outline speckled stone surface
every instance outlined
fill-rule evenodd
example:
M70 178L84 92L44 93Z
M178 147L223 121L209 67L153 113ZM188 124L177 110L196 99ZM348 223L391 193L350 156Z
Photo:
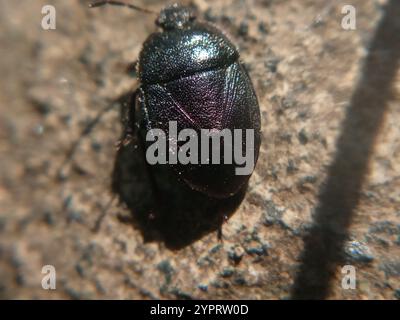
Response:
M132 158L137 150L133 147L118 155L115 146L123 131L119 104L107 112L100 112L138 85L137 80L126 72L126 67L138 57L143 40L156 29L154 16L119 8L87 9L88 1L0 1L0 291L1 298L80 299L84 298L139 299L239 299L325 298L330 299L400 299L400 78L400 3L396 0L351 0L357 11L357 29L349 32L341 28L343 1L193 0L200 16L222 28L239 48L259 98L262 117L262 145L259 161L243 201L223 227L223 241L218 241L216 228L206 229L176 245L170 245L168 232L160 238L161 227L147 215L138 223L136 205L147 196L148 186L136 163L125 167L118 164ZM41 27L41 7L52 3L57 9L57 29L45 31ZM42 290L42 266L50 264L57 269L57 290ZM342 266L351 264L356 270L356 290L342 289ZM119 170L125 201L119 202L114 194L116 166ZM145 5L157 11L167 3L151 0ZM179 227L176 235L185 237L192 232ZM89 132L82 132L97 116L98 120ZM105 215L96 233L93 228L104 211ZM176 223L173 217L166 223Z

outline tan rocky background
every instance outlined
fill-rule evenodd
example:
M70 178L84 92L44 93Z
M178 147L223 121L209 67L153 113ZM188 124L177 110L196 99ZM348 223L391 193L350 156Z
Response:
M246 194L238 209L223 226L223 241L218 241L216 227L203 227L198 215L191 223L191 211L184 214L188 221L176 219L175 208L160 223L151 218L151 214L135 216L148 188L137 164L125 165L136 153L133 147L117 155L115 144L122 132L119 97L137 86L135 78L126 73L126 66L135 60L146 37L155 30L154 16L119 8L87 9L88 1L16 1L0 0L0 298L69 299L154 299L240 299L326 298L331 299L400 299L400 2L396 0L350 0L357 11L357 30L341 29L343 1L239 0L194 0L189 3L198 8L200 18L213 22L228 33L239 48L254 84L261 106L263 139L260 158ZM57 11L57 30L43 30L41 9L44 4L53 4ZM57 269L57 290L42 290L42 266L50 264ZM349 264L355 266L357 281L356 290L342 290L342 266ZM137 4L159 11L168 2L136 0ZM93 231L97 218L106 212L97 231ZM125 201L118 202L113 194L118 188ZM111 110L102 112L111 101L117 101ZM179 207L179 196L171 202Z

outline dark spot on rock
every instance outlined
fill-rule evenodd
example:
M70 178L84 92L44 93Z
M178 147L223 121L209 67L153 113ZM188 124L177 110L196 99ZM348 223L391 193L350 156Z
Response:
M77 60L82 64L85 65L90 65L92 60L93 60L92 58L93 50L91 46L87 45L82 51L80 55L79 55Z
M232 25L234 22L234 18L226 15L222 15L221 18L221 23L227 25Z
M258 207L262 207L264 204L264 200L262 196L259 193L255 192L251 192L250 194L249 192L248 199L249 203Z
M263 223L267 226L270 226L274 224L281 224L282 217L283 213L283 210L279 210L272 201L266 201L265 206L264 219Z
M308 119L309 117L310 119L310 116L308 112L306 111L300 111L298 115L299 119L303 121Z
M199 284L198 287L201 291L206 292L208 291L208 286L204 284Z
M74 209L73 202L73 197L72 195L68 195L64 200L63 203L63 207L65 211L66 209L66 215L67 223L76 222L81 223L83 222L82 213Z
M197 265L200 267L208 267L214 265L215 263L214 259L209 255L207 255L202 257L197 260Z
M205 11L204 15L204 19L207 21L212 22L216 22L218 20L216 16L212 14L212 12L211 8L209 8Z
M68 287L66 289L65 287L65 292L71 299L76 300L88 299L89 297L89 295L85 293L81 292L78 291L72 288Z
M215 280L211 282L211 285L216 288L219 289L225 289L229 288L229 283L228 283L224 281L219 280Z
M265 7L270 7L273 3L275 0L262 0L261 2L261 6L262 5Z
M35 110L35 111L44 116L45 116L51 113L52 109L51 105L48 103L43 101L35 100L31 102L33 103L32 104Z
M308 87L307 83L306 83L302 81L303 82L296 83L293 89L293 91L297 93L304 92Z
M246 37L248 35L249 27L248 23L246 21L242 21L239 26L238 31L238 35L244 37Z
M83 221L82 215L81 212L74 210L69 210L67 216L67 221L68 223L75 222L82 223Z
M261 21L258 25L258 28L259 32L260 32L265 35L267 35L269 32L267 25L265 22Z
M231 267L227 267L225 268L221 271L220 275L225 278L229 277L233 275L235 270L233 270L235 269Z
M5 230L6 222L6 218L4 217L0 217L0 232L3 232Z
M240 246L233 246L228 252L228 258L234 262L236 264L240 263L244 255L244 251L242 247Z
M270 72L275 73L277 72L277 68L280 61L280 60L276 58L274 58L266 60L264 64L265 66Z
M95 282L96 290L101 294L106 294L107 291L106 290L101 283L100 280L96 279Z
M327 148L328 142L327 144L327 139L324 137L320 137L319 142L320 140L320 142L324 148Z
M71 209L73 201L73 196L71 195L69 195L64 199L63 204L64 209Z
M292 135L289 133L283 133L279 135L279 139L288 143L291 143L292 141Z
M268 247L270 247L266 244L260 244L258 245L246 248L246 251L248 254L260 256L268 255Z
M34 215L31 215L27 216L21 219L18 223L18 228L21 230L25 229L30 223L31 225L31 223L33 219Z
M298 187L300 192L306 192L310 190L311 190L312 187L309 185L313 185L317 180L317 177L315 176L305 176L307 177L302 177L297 184Z
M158 264L157 269L164 274L166 284L169 284L171 281L174 270L169 261L168 260L164 260Z
M242 65L245 70L249 73L253 70L253 68L252 64L243 62Z
M295 102L294 98L289 96L290 97L283 97L282 102L282 106L284 109L288 109L294 107L296 104L296 100Z
M23 274L20 272L18 272L15 278L16 284L20 286L24 286L25 282L25 278Z
M309 140L308 136L304 128L298 133L298 138L299 142L303 145L307 144Z
M44 213L43 211L43 221L50 226L52 226L54 225L56 221L55 217L53 213L49 211L45 211Z
M279 179L278 178L279 168L276 166L272 165L272 167L270 171L270 176L275 180Z
M316 176L308 175L310 176L306 176L302 178L301 177L301 181L302 183L306 183L315 184L313 183L317 182L317 178Z
M98 141L93 141L91 144L91 146L92 150L96 152L100 152L102 148L102 147L101 143L97 142Z
M386 221L381 221L373 223L369 228L369 232L372 233L384 233L390 235L400 235L400 225L396 225L396 224L390 221L384 220Z
M323 18L319 16L313 21L312 26L312 28L317 28L321 26L325 25L326 22L322 19Z
M217 245L210 249L209 252L211 254L213 254L217 252L222 248L222 244L217 244Z
M232 282L234 282L232 283L236 285L243 286L247 284L247 283L246 279L242 276L244 275L238 275L234 277Z
M62 122L66 125L69 126L71 125L72 115L70 114L66 114L64 115L63 115L60 117Z
M85 275L85 271L83 266L79 263L78 262L75 266L75 268L76 272L80 275L78 276L84 277Z
M296 172L297 170L298 172L298 169L295 164L293 160L291 158L289 161L288 159L288 164L286 170L288 174L292 174Z
M80 259L81 259L80 262L86 262L88 266L92 266L95 259L100 259L102 254L103 254L103 250L100 246L93 242L86 246L82 255Z
M114 241L120 248L122 252L126 253L127 251L127 243L125 241L118 239L114 239Z
M396 261L385 261L384 263L380 264L379 269L385 272L385 275L388 277L394 276L395 277L399 277L400 275L400 261Z
M87 170L80 165L76 163L75 162L72 166L72 168L73 172L79 175L80 176L87 176L89 174Z
M174 295L177 299L184 300L191 300L194 298L191 295L185 292L184 292L177 288L172 288L174 289L171 289L170 293Z

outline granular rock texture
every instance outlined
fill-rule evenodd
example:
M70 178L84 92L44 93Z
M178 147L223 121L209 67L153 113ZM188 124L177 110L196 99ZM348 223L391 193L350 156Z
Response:
M396 0L352 0L357 19L355 30L343 30L343 1L205 0L181 1L197 8L200 17L213 23L226 32L239 49L258 96L262 115L262 145L257 166L244 198L228 205L234 212L223 226L223 241L218 240L217 227L207 213L202 221L200 212L188 210L181 192L171 194L169 215L158 221L148 203L154 203L138 152L133 145L117 150L115 145L122 133L123 96L139 85L133 74L125 71L135 61L147 36L156 30L155 16L116 7L88 9L88 1L14 1L0 0L0 269L0 298L70 299L97 298L126 299L276 299L299 298L354 299L400 299L400 80L400 2ZM55 5L56 13L56 30L42 30L42 7L47 4ZM43 265L53 265L56 270L56 290L44 290L41 286ZM356 270L356 289L342 289L342 267L351 264ZM137 0L137 4L159 11L167 2ZM206 210L213 210L213 203L199 197L195 200Z

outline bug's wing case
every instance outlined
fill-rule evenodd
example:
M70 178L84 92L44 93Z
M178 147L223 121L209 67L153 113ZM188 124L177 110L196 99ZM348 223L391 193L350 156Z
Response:
M144 44L139 59L139 74L140 80L143 85L155 83L164 83L184 76L191 75L197 72L228 65L237 60L239 55L234 45L216 28L209 24L195 23L188 28L182 29L176 29L165 32L158 32L151 34Z
M260 117L258 103L249 77L239 62L234 62L229 66L213 70L201 72L162 85L158 84L148 85L143 91L144 97L144 112L148 115L149 127L162 129L168 134L169 121L177 121L178 130L189 128L198 129L202 128L231 129L254 129L255 136L254 159L257 160L260 143ZM179 173L179 177L183 179L193 188L214 197L227 197L237 192L248 180L250 176L235 175L235 165L178 165L172 167ZM221 156L223 153L223 146L221 146Z

